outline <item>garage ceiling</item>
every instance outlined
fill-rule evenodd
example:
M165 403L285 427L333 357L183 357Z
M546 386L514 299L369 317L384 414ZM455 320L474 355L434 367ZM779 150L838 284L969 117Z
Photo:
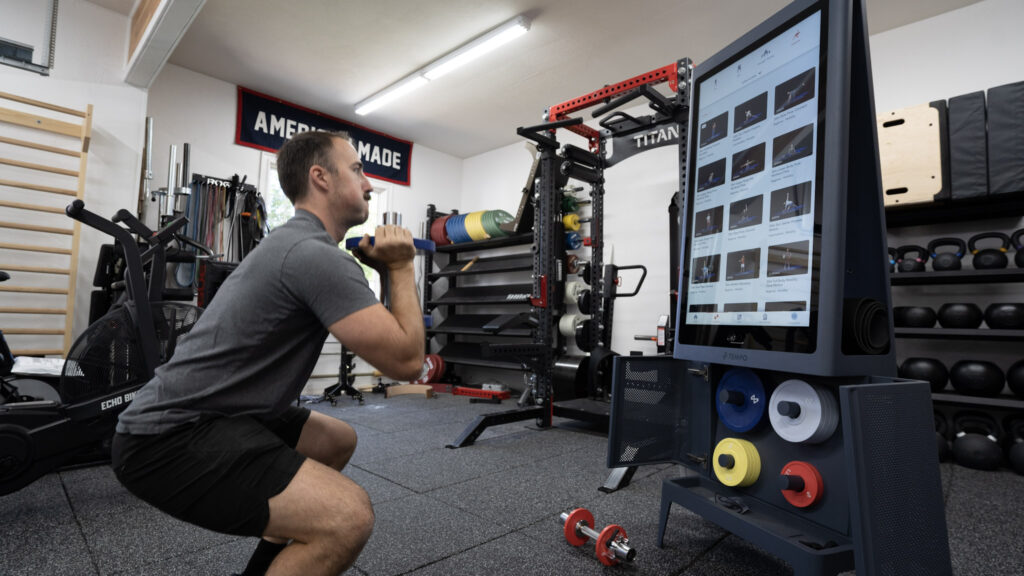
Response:
M169 62L234 84L241 85L460 157L468 157L518 141L514 128L540 122L544 108L667 64L687 55L697 64L788 3L784 0L461 0L208 0L171 57ZM473 37L521 13L531 18L531 31L509 45L366 117L355 116L354 104ZM869 30L875 34L974 3L978 0L867 0ZM131 0L101 0L106 6L132 4Z

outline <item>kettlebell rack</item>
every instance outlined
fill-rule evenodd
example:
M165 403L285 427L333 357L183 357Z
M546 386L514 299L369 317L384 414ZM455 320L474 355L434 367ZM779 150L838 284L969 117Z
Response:
M988 361L968 360L976 352L983 357L994 347L998 350L1021 350L1019 344L1024 343L1024 329L1004 329L987 326L971 328L938 327L925 318L915 327L896 327L893 334L903 342L919 340L964 342L953 359L948 352L934 354L935 358L908 358L901 363L901 375L907 375L911 361L925 364L930 369L940 365L932 393L936 430L940 438L940 457L945 459L956 453L958 462L979 469L994 469L1002 465L1002 444L1013 437L1016 424L1024 420L1024 397L1001 392L1012 371ZM954 222L981 222L996 218L1024 216L1024 192L1013 194L990 195L965 201L953 201L887 210L888 231L904 227ZM970 251L955 252L955 257L948 258L940 267L961 265L959 269L932 270L935 261L925 263L918 272L897 271L889 277L894 296L907 287L931 287L965 285L982 286L1003 284L1024 283L1024 269L1016 266L1011 252L1004 268L974 269ZM973 374L982 379L1001 382L999 394L971 395L949 390L946 378L959 363L959 374ZM980 326L981 308L967 301L977 297L957 297L956 313L962 313L966 325ZM926 254L934 260L936 253Z

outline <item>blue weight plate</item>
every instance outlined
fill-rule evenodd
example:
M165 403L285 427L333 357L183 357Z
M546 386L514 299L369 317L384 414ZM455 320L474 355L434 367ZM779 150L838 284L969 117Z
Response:
M767 401L767 397L763 385L757 375L751 370L744 368L734 368L725 373L718 385L715 399L717 412L723 424L729 429L736 432L747 432L753 429L761 420L765 412ZM735 404L722 400L723 392L742 395L743 401L739 404Z

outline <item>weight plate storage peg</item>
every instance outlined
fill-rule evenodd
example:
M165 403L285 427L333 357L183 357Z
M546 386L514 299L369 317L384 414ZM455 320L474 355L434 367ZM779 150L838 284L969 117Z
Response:
M980 326L984 318L984 314L978 305L973 303L945 303L939 309L937 315L939 323L943 328L958 329L975 329Z
M945 237L932 240L927 247L932 263L932 269L935 271L947 271L960 270L962 267L962 258L968 249L965 241L959 238L951 237ZM937 249L945 246L955 246L957 251L947 251L939 253Z
M935 324L937 320L937 316L935 312L932 308L923 306L898 306L893 308L893 321L895 327L932 328Z
M839 422L839 409L838 402L830 390L798 379L791 379L783 382L773 392L769 402L768 410L770 423L775 432L786 441L793 443L817 444L826 441L835 431Z
M1010 249L1010 237L1004 233L998 232L984 232L971 237L968 241L968 248L973 255L973 259L972 264L975 269L999 269L1006 268L1008 263L1007 251ZM999 240L1002 244L997 248L988 248L980 249L976 246L979 241L988 239L993 238Z
M966 395L991 397L999 395L1005 385L1005 376L1000 367L990 361L970 360L963 360L955 363L950 370L950 380L954 388L959 392Z
M898 367L898 373L899 377L913 380L921 380L929 382L932 392L940 392L945 389L949 378L949 372L942 362L934 358L918 357L912 357L907 359Z
M724 438L717 445L713 454L713 468L716 476L723 485L734 487L745 487L754 484L759 478L761 467L761 461L757 448L749 441L737 438Z
M929 253L926 248L916 245L905 245L897 248L897 267L899 272L921 272L926 270L926 264L929 258ZM912 258L907 255L914 255Z
M1019 329L1024 328L1024 303L993 303L986 308L984 314L985 321L987 326L993 329Z
M744 368L734 368L725 373L717 386L716 399L716 407L719 418L726 427L735 432L747 432L753 429L762 420L767 402L764 386L758 376L752 370Z
M823 493L823 481L820 473L814 465L801 461L792 461L783 466L780 476L780 489L787 502L796 507L803 508L809 507L819 501Z
M1016 251L1014 259L1015 263L1018 268L1024 268L1024 243L1022 243L1022 237L1024 237L1024 228L1021 228L1013 233L1011 237L1011 243Z
M995 470L1002 464L1002 451L999 445L998 432L996 424L989 415L978 413L960 413L954 418L956 434L953 446L954 457L957 463L966 467L982 470Z

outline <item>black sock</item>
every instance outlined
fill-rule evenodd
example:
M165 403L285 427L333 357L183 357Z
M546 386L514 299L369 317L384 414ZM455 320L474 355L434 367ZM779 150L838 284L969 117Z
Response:
M261 539L251 557L242 575L243 576L263 576L275 558L287 545L287 543L277 544Z

